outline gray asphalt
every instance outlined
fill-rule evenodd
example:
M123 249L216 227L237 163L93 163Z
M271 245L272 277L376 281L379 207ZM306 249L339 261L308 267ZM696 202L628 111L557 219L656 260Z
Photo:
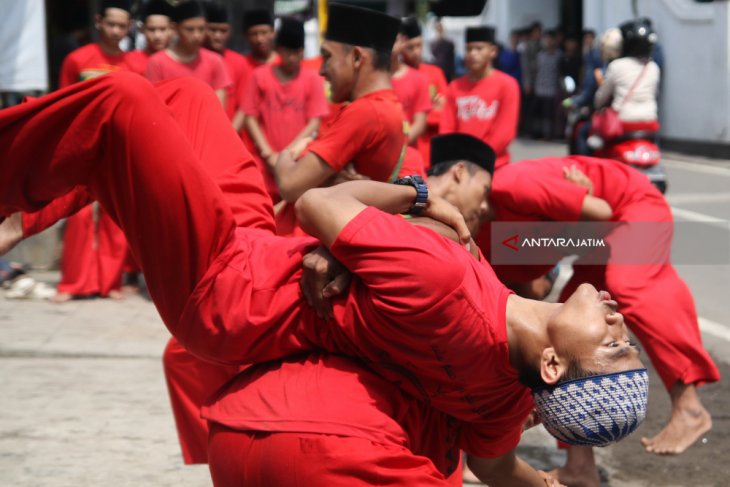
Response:
M210 481L205 466L183 467L180 457L162 373L160 357L168 335L150 302L140 297L131 297L121 302L107 300L77 301L61 305L0 299L0 469L0 485L22 487L55 487L96 485L129 486L210 486ZM666 156L671 184L668 196L671 205L681 211L677 218L711 218L730 221L730 161L710 161L671 154ZM703 319L703 336L707 347L718 360L730 361L730 266L679 266L679 270L696 296L698 312ZM526 436L523 452L545 468L560 464L563 458L545 432L535 429ZM514 159L564 154L563 145L526 141L513 145ZM599 454L614 487L652 485L629 472L614 476L619 468L610 449ZM52 283L58 279L57 272L35 274L38 278ZM692 478L678 479L678 485L689 485Z

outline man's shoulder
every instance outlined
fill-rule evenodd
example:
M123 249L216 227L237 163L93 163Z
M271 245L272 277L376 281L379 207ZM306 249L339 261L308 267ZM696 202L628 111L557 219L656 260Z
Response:
M200 61L207 64L224 66L223 57L219 54L210 50L203 48L199 50Z
M75 62L80 62L82 63L88 59L99 56L101 54L101 50L99 46L95 43L90 43L76 49L68 54L65 59Z
M233 62L234 63L239 64L243 63L247 65L248 63L245 58L242 54L236 51L229 49L225 49L223 54L223 58L227 61Z

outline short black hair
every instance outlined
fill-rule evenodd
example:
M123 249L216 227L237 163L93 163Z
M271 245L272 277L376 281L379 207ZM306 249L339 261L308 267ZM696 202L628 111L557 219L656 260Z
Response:
M392 58L392 52L385 52L359 46L363 49L366 49L372 53L372 57L373 59L372 64L375 70L382 71L390 71L391 64ZM355 46L351 44L342 43L348 53L352 51Z
M469 161L463 160L454 160L452 161L446 161L440 162L432 166L428 169L427 174L430 177L437 177L445 174L454 166L459 163L463 163L467 169L470 175L474 175L480 170L487 170L478 165Z

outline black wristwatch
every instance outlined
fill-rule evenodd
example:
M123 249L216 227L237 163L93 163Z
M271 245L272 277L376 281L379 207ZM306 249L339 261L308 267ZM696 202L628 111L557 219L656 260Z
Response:
M411 186L415 188L417 193L414 203L407 211L403 212L403 214L414 215L418 215L426 208L428 200L428 189L426 184L422 177L418 175L405 176L394 181L393 184Z

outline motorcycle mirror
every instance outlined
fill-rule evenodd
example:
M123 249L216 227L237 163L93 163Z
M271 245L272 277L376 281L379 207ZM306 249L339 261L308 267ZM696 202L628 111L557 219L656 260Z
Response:
M574 79L570 76L564 76L560 81L562 90L567 94L571 95L575 92L577 87Z

